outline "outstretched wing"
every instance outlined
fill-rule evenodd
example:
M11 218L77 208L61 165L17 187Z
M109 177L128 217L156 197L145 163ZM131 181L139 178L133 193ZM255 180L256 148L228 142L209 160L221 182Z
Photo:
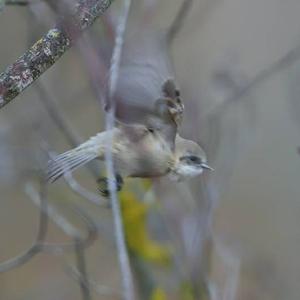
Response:
M168 141L173 144L176 136L178 122L181 117L183 110L183 106L180 99L179 91L175 82L173 68L168 51L166 36L161 33L148 30L143 30L126 39L124 44L122 58L115 96L116 110L116 118L122 122L131 124L136 123L142 124L157 130L162 131Z

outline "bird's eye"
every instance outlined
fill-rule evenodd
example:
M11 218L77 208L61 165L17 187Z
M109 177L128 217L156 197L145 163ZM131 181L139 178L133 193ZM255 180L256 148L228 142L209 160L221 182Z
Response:
M180 161L184 162L188 164L200 164L202 163L202 159L200 157L193 155L186 155L188 156L184 156L180 157Z
M189 160L194 163L201 163L201 159L197 156L192 155L192 156L189 157Z
M150 133L154 133L154 129L150 127L149 126L148 130Z

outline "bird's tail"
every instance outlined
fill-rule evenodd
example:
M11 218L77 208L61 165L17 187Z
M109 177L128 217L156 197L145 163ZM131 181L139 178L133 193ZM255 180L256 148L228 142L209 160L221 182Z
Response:
M94 159L103 156L104 152L104 146L105 146L103 138L104 138L103 133L97 135L89 139L89 140L75 148L59 155L53 158L48 161L47 176L47 180L50 182L54 182L66 173L74 170L84 165Z

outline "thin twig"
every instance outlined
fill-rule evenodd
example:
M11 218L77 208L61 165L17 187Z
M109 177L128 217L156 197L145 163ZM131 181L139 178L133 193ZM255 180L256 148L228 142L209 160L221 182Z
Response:
M22 265L29 261L35 255L40 252L40 246L44 241L46 237L48 221L48 217L46 212L47 208L46 189L46 183L41 181L41 187L40 192L36 192L40 201L39 205L44 209L40 209L40 214L39 219L38 230L35 241L33 243L26 251L14 258L8 260L0 264L0 272L6 272Z
M0 12L6 6L21 6L25 7L26 6L34 3L38 3L40 1L38 0L32 0L34 1L26 0L0 0Z
M64 233L69 236L74 238L76 237L80 237L81 235L80 231L76 228L57 211L56 208L48 203L47 210L46 212L45 212L58 227L63 230ZM25 187L25 190L27 194L35 205L39 207L42 211L43 209L44 208L40 206L40 199L39 195L31 183L27 183Z
M225 282L221 298L225 300L232 300L236 299L239 281L240 278L241 260L237 255L233 253L217 238L213 236L213 244L217 254L221 259L224 266L223 266L226 276Z
M296 61L300 59L300 47L299 45L289 51L283 56L273 63L271 64L261 71L250 80L241 87L235 91L233 95L215 107L209 112L204 116L203 121L208 121L214 118L219 115L219 112L223 111L227 106L234 102L236 102L241 98L245 96L250 93L253 89L273 75L293 65Z
M53 120L53 122L63 134L71 147L76 147L84 141L77 132L77 131L73 129L73 126L61 109L58 105L54 98L48 93L43 81L38 81L35 86L39 99L44 106L47 111L49 115ZM104 201L97 195L89 191L81 186L72 176L70 172L67 172L64 177L67 183L72 190L79 195L91 202L99 205L103 205ZM91 172L96 179L98 178L98 167L96 164L92 164L87 166L87 167ZM49 157L53 156L48 151ZM36 17L35 13L32 15Z
M112 135L108 142L108 146L105 155L105 159L108 175L108 185L112 207L112 211L114 220L115 232L115 237L117 246L118 256L122 277L123 296L125 300L134 300L134 291L133 280L130 265L128 252L125 240L122 216L120 209L120 204L116 192L116 184L114 180L115 175L113 163L112 150ZM125 0L123 8L124 10L120 16L120 17L116 32L115 44L111 60L110 77L108 95L108 111L106 115L106 129L109 130L114 127L114 121L115 106L113 102L119 72L119 68L125 30L131 3L131 0Z
M48 94L42 82L42 81L36 83L36 91L38 92L40 101L45 107L49 115L53 120L55 125L59 128L67 140L71 147L76 147L84 141L79 135L73 128L73 127L65 115L62 111L58 106L52 96ZM94 177L97 179L99 175L99 169L96 163L87 165L87 167Z
M92 203L99 205L107 205L107 201L102 198L101 198L96 194L93 193L86 189L77 182L72 175L71 172L65 172L64 174L64 178L69 186L75 193Z
M74 245L75 243L75 250L77 266L78 270L81 275L80 279L80 287L82 295L82 299L85 300L91 300L91 295L90 290L88 277L86 269L86 262L85 258L84 247L82 247L81 241L75 238Z
M56 212L54 208L47 203L46 194L46 184L42 182L40 194L37 192L31 184L27 184L25 188L27 194L34 203L39 206L40 215L37 235L35 240L31 246L26 251L19 255L0 264L0 273L9 271L26 263L36 255L41 252L45 252L53 254L61 254L67 251L74 251L75 247L80 243L81 247L87 247L95 240L97 233L97 227L92 223L90 218L85 215L79 208L76 208L75 212L86 224L89 232L85 238L79 238L80 234L79 231L64 218ZM45 243L46 233L47 235L48 220L48 216L67 234L71 235L72 237L76 236L76 243L54 244L49 244Z
M14 63L8 67L4 72L0 74L0 108L6 105L37 79L63 55L74 43L82 32L94 22L97 17L104 13L111 4L112 0L78 0L77 7L77 11L74 16L65 16L64 20L40 39Z
M6 260L6 261L1 263L0 266L0 273L9 271L22 265L26 263L34 256L40 251L38 246L36 245L38 244L33 244L30 248L21 254L11 259Z
M28 4L32 4L33 2L29 0L8 0L4 1L5 3L5 5L12 5L23 6L27 6ZM37 1L34 1L34 3L37 3Z
M85 66L88 72L88 74L91 84L101 108L105 107L105 97L104 93L107 77L108 69L105 63L99 50L95 48L92 42L92 36L90 35L88 36L83 36L79 41L77 45L79 51L82 57Z
M193 2L193 0L184 0L178 12L167 33L167 38L169 43L173 43L172 42L178 33L180 29L181 29L185 19L190 9Z
M98 295L103 296L112 296L117 297L117 299L121 298L121 295L119 291L114 290L114 289L107 286L101 285L100 285L94 280L90 278L89 277L88 283L86 283L82 277L82 275L74 266L70 265L66 265L66 267L65 269L67 273L68 274L73 278L78 281L79 281L83 284L87 284L91 287L90 288L94 290Z
M88 247L96 239L97 233L97 229L94 223L92 222L90 217L85 214L82 210L75 206L72 207L75 213L86 224L87 230L87 234L83 239L81 236L81 232L76 228L65 218L60 214L57 211L53 206L48 203L47 208L47 214L56 225L69 236L75 239L80 242L83 247ZM39 250L45 252L56 255L61 254L67 251L74 251L75 247L75 243L57 243L53 244L47 243L43 242L39 242ZM25 191L34 204L40 207L41 212L44 209L39 205L41 200L37 192L31 183L27 183L25 187Z
M35 88L39 95L39 99L45 107L47 111L50 116L54 121L54 123L63 133L68 142L72 147L78 146L81 142L82 144L83 140L73 129L73 127L66 118L64 114L63 114L53 98L49 94L46 90L46 89L42 81L39 81L35 86Z
M96 194L86 189L77 182L72 175L72 171L71 173L68 169L65 169L64 174L64 178L69 187L77 194L90 202L94 204L101 205L106 205L107 201L101 198ZM50 158L50 159L54 159L55 157L55 153L48 151L47 151ZM96 169L94 173L92 174L96 177L94 178L97 179L97 174ZM94 168L90 170L94 172Z

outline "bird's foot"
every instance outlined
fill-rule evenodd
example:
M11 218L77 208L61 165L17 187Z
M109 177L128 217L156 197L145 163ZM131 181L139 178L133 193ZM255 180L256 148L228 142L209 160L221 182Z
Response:
M170 79L165 81L162 87L162 91L165 98L165 99L162 100L165 102L167 110L173 121L178 125L181 123L184 110L184 105L181 99L181 96L180 91L176 86L174 80Z
M184 106L180 98L176 98L171 100L173 101L169 104L168 109L170 115L172 119L176 124L178 126L181 124L183 116L184 108Z
M106 177L102 177L97 180L98 185L98 189L102 196L104 197L108 197L110 196L109 183L109 179ZM117 173L114 179L114 185L116 189L117 192L119 192L122 188L124 181L123 183L123 178L118 174Z
M161 116L167 120L169 117L178 126L181 124L184 110L184 106L180 98L179 97L174 99L170 98L161 98L156 101L156 110L160 116Z

